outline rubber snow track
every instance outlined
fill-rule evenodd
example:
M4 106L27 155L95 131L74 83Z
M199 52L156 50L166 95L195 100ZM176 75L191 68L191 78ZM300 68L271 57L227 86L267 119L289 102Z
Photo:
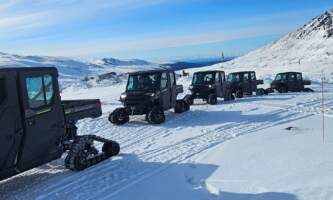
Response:
M64 169L62 165L63 160L61 159L2 182L0 192L2 199L108 199L145 179L157 174L180 162L189 162L193 156L233 138L246 134L250 134L276 125L307 117L316 114L320 114L320 101L318 93L301 94L287 94L283 95L277 94L261 97L249 97L226 103L221 102L217 105L213 106L202 104L192 106L191 111L179 115L168 111L166 122L159 126L147 124L141 116L131 118L131 122L123 126L114 126L107 121L107 112L100 118L94 120L90 119L81 121L78 126L81 133L95 134L115 140L121 144L121 155L90 168L81 172L71 172ZM332 114L333 97L329 97L326 102L327 114ZM113 110L117 105L104 104L107 110Z

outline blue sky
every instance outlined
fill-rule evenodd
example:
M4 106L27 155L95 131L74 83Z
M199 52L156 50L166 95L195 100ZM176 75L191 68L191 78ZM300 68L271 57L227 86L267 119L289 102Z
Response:
M162 61L189 58L204 57L214 57L220 55L222 51L228 56L241 55L249 51L264 45L299 27L314 17L333 6L328 0L93 0L0 0L0 51L4 52L29 55L65 56L87 58L113 57L124 58L141 58L156 61Z

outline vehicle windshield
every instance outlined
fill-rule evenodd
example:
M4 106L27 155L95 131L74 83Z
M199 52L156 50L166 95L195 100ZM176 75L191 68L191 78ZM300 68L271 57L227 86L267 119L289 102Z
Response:
M285 80L287 80L287 74L277 74L275 78L276 81Z
M202 72L198 73L195 73L193 77L192 84L195 85L205 85L214 84L215 80L215 73L213 72Z
M235 73L236 74L229 74L227 77L227 81L230 82L236 82L240 81L240 79L239 74Z
M126 90L129 91L139 91L143 90L144 91L150 91L156 89L158 85L158 74L136 74L134 75L130 75L128 79L128 82Z

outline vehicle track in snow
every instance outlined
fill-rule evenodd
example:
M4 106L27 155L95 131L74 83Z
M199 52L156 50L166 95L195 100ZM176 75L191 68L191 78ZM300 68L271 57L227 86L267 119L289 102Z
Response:
M30 188L17 189L9 188L13 191L3 191L8 199L82 199L85 195L91 199L108 199L127 188L161 172L178 163L183 162L206 150L233 138L258 131L279 124L306 117L310 114L290 109L282 109L278 106L269 106L267 102L255 104L246 100L244 102L224 103L215 106L201 105L193 106L192 111L178 115L171 112L167 112L167 120L165 124L159 126L147 124L143 121L144 117L136 117L129 123L124 126L115 126L108 123L107 114L97 120L84 120L79 123L79 129L84 133L95 134L116 140L121 144L123 154L118 157L101 163L84 171L76 173L67 171L58 165L54 166L54 174L39 179L31 184L27 183ZM22 175L37 175L43 172L43 169L37 168ZM318 105L315 101L304 102L304 105ZM238 110L245 109L245 113ZM47 171L52 173L52 168ZM256 112L261 114L250 114ZM285 106L289 105L281 103Z

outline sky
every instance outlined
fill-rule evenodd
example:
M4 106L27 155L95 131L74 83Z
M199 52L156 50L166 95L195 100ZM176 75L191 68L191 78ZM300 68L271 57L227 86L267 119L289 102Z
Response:
M308 21L325 11L333 7L331 0L0 0L0 52L28 55L40 55L74 57L90 59L106 57L127 58L139 58L154 61L163 61L194 58L217 57L223 52L227 56L239 56L276 40L285 34L298 28Z

